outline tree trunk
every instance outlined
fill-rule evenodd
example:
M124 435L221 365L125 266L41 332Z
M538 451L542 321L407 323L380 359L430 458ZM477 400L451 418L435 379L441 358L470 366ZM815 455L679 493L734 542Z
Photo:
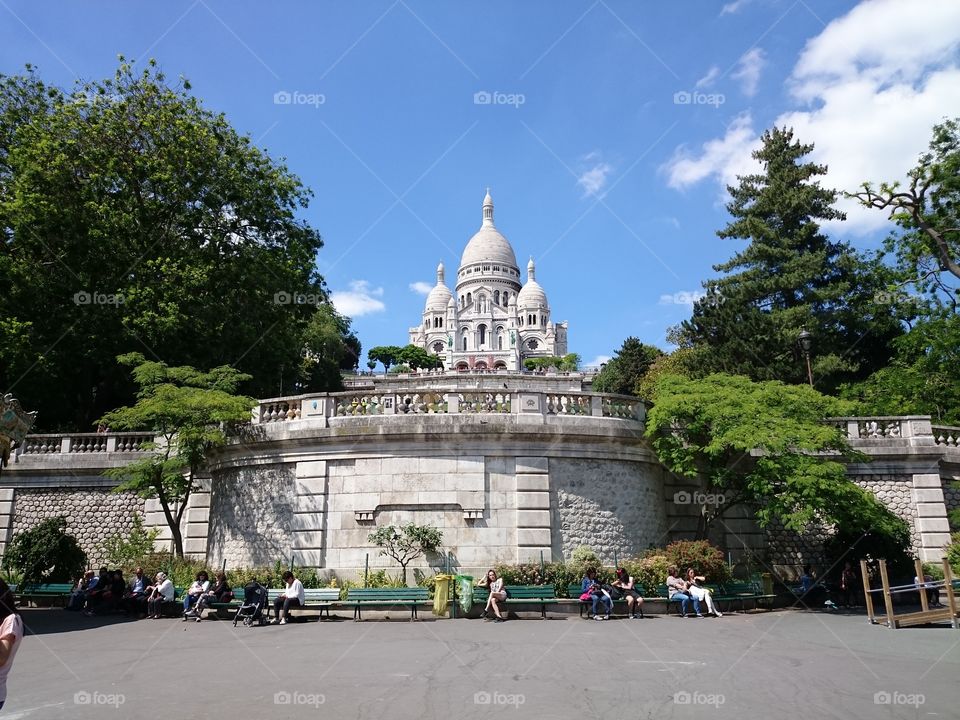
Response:
M173 538L175 556L179 558L184 558L182 534L178 522L179 514L176 519L171 512L166 496L162 493L158 493L158 499L160 503Z

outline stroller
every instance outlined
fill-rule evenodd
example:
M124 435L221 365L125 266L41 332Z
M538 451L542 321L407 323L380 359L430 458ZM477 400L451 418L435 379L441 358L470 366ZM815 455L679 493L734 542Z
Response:
M243 602L237 611L233 621L234 628L241 619L246 627L251 627L255 623L260 626L266 623L264 612L268 599L268 590L256 581L251 581L244 588L244 595Z

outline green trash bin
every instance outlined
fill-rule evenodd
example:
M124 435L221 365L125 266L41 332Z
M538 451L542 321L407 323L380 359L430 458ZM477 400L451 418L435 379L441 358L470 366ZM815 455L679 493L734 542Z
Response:
M455 579L459 600L460 608L464 615L468 615L472 607L473 587L474 577L467 575L457 575Z

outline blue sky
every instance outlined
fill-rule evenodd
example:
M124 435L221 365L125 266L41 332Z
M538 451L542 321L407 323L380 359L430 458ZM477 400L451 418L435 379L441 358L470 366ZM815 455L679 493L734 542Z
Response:
M464 245L480 224L483 190L492 188L498 228L511 240L522 268L532 254L555 319L570 322L570 347L588 362L611 354L629 334L665 348L665 330L689 315L690 301L712 269L741 246L713 234L726 223L723 184L750 167L749 153L763 129L775 123L794 125L802 140L817 142L817 159L830 165L832 184L851 190L862 180L900 178L928 142L930 126L943 117L960 115L960 3L917 0L906 10L897 0L743 0L665 4L616 1L459 3L414 1L276 3L188 1L60 3L56 12L35 2L0 0L0 72L12 73L33 62L47 80L63 85L112 74L119 53L140 61L153 56L170 78L185 75L208 107L225 112L233 125L290 166L316 194L305 216L326 239L317 263L341 308L351 314L364 347L406 343L407 328L420 321L423 282L432 285L437 261L444 261L451 279ZM853 209L848 222L830 229L861 247L876 246L886 231L884 217ZM475 93L500 93L494 103L476 104Z

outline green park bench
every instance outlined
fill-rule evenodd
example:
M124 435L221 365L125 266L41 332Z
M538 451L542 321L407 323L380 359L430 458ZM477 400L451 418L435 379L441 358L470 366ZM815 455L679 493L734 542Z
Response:
M553 584L549 585L505 585L503 589L507 590L508 597L505 604L509 605L522 604L540 606L542 619L546 619L546 605L555 603L558 599ZM489 595L489 590L485 587L478 586L474 588L473 603L485 606Z
M297 609L305 609L318 608L321 621L325 610L329 620L330 616L329 611L331 606L339 601L340 595L340 588L304 588L304 604ZM268 606L265 611L268 618L273 604L278 597L285 592L285 589L268 589ZM243 592L241 588L239 596L242 604Z
M570 584L567 588L567 593L568 597L578 602L579 608L579 613L582 618L586 612L589 619L589 614L592 610L592 600L579 600L582 593L582 584ZM635 583L634 588L641 596L644 602L648 600L657 600L661 598L649 598L645 597L645 590L642 585ZM614 601L614 608L616 609L618 605L623 607L624 609L628 607L626 598L621 598ZM641 619L644 615L643 604L639 606Z
M16 585L10 587L19 600L28 602L43 599L53 599L66 601L73 589L73 584L69 583L45 583L39 584L26 585L20 591Z
M347 599L343 604L347 606L352 606L354 610L354 621L362 620L361 612L363 608L374 608L409 607L411 612L410 620L412 621L418 618L417 610L419 606L424 605L430 602L429 591L421 586L412 588L350 588Z
M769 603L768 609L772 609L772 601L776 596L772 594L763 594L761 583L754 581L731 581L723 584L718 592L714 592L714 602L726 602L728 610L734 602L739 602L741 611L745 610L747 601L753 601L755 607L759 607L761 603Z

